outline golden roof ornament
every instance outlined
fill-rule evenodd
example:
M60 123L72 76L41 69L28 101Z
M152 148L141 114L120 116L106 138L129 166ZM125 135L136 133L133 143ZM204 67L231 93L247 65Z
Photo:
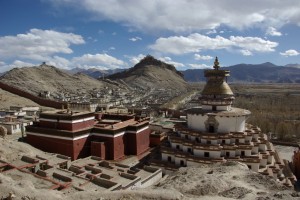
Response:
M218 57L216 57L214 62L214 66L213 66L215 70L218 70L220 68L218 60Z

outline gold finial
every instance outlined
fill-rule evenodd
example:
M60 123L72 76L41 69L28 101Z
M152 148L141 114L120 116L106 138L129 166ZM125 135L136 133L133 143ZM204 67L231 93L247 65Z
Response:
M214 69L218 70L220 68L218 60L218 57L216 57L214 63Z

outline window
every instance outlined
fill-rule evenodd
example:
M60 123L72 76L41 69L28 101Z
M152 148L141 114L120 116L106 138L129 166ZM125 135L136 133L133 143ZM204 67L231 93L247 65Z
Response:
M190 148L188 148L188 152L191 153L192 153L192 149Z
M171 160L171 156L168 156L168 161L171 162L172 158Z
M212 110L214 111L218 110L216 108L216 106L212 106Z
M222 140L222 143L225 144L226 142L226 140Z
M245 151L241 151L241 156L245 156Z
M214 131L214 126L213 125L209 125L209 131L210 133L214 133L215 129Z
M209 152L204 152L204 157L209 157L210 153L209 155Z
M230 157L230 152L226 152L226 157Z
M197 136L196 141L196 142L200 142L199 138Z
M247 165L250 170L252 167L251 165Z
M180 145L176 145L176 149L180 149Z
M188 139L188 135L185 135L185 139Z
M180 164L181 166L185 166L183 159L182 161L181 159Z
M209 140L207 140L207 144L211 144L211 141Z

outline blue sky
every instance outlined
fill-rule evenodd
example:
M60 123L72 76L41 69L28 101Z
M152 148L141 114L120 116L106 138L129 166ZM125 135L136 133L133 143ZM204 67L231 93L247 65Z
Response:
M179 70L191 68L204 68L212 66L214 57L218 56L222 67L241 63L254 64L269 62L279 65L284 65L292 63L300 63L300 0L254 0L250 1L236 0L198 0L153 0L149 1L133 0L7 0L0 0L0 73L15 67L38 65L44 62L61 68L68 69L77 67L107 69L131 67L146 55L150 54L157 58L174 65Z

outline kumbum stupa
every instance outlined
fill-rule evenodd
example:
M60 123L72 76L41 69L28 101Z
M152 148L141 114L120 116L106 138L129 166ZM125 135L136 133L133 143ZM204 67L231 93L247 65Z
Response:
M202 164L206 164L230 161L236 161L244 163L253 171L272 176L287 185L291 185L295 181L295 177L288 166L288 161L282 160L270 141L269 143L267 136L257 127L246 123L246 119L252 113L246 109L231 107L234 100L234 95L227 81L230 71L221 69L219 65L218 58L216 58L214 64L213 69L208 69L203 72L207 80L199 100L200 107L195 107L187 110L187 122L176 124L173 132L168 135L168 141L161 146L161 155L163 163L171 163L177 166L196 166Z

